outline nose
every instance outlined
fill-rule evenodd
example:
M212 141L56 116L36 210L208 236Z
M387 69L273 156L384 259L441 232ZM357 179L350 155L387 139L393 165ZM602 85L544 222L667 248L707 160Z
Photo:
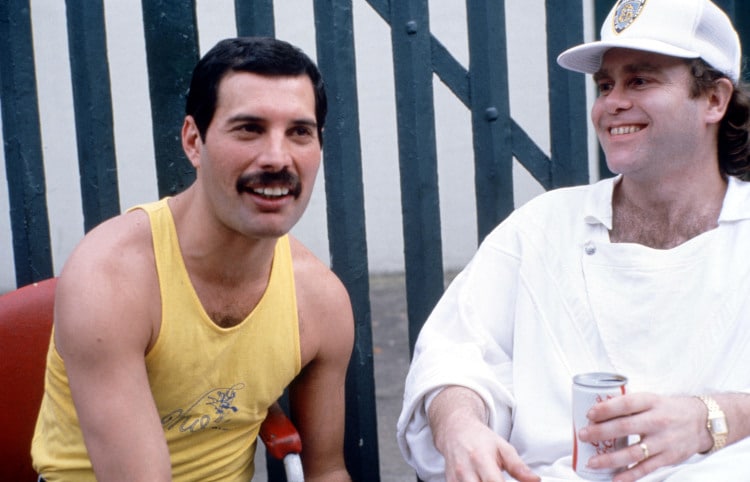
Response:
M603 102L606 112L609 114L616 114L621 111L629 109L633 104L627 94L626 90L621 84L615 84L607 94L599 98Z
M284 133L270 132L265 141L259 154L257 159L260 168L269 171L280 171L292 164L292 158L288 144L289 142Z

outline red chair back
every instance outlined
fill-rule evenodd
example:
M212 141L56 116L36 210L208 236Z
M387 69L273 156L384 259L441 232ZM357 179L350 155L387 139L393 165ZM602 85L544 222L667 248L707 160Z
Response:
M34 481L36 476L31 466L30 447L37 416L44 389L44 378L46 359L53 318L54 294L56 279L52 278L41 282L32 284L0 296L0 472L0 481Z

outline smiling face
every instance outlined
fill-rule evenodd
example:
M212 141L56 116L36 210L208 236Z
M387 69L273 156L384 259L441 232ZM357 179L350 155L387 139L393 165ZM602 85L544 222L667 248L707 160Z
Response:
M301 216L309 201L321 158L321 149L315 114L315 98L312 84L308 76L264 76L246 72L230 72L220 81L216 109L203 140L192 118L187 116L183 129L183 146L197 173L197 185L207 203L209 212L226 228L252 238L278 237L288 232Z
M716 134L707 124L705 115L708 104L705 96L690 97L692 78L688 64L682 59L633 50L613 49L605 53L601 69L594 76L599 92L590 114L610 169L614 172L632 176L647 176L653 179L680 172L698 163L712 162L716 166L715 140Z

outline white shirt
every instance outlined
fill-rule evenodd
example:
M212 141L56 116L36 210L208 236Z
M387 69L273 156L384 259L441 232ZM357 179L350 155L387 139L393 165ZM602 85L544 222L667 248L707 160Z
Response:
M661 250L630 243L609 243L609 231L612 226L612 194L616 178L590 185L549 191L518 209L486 238L471 262L446 291L420 333L406 383L403 409L398 422L398 442L405 458L423 480L443 480L444 460L434 447L426 415L425 397L450 384L472 388L482 397L490 412L490 426L516 448L522 458L544 481L578 480L571 466L572 452L571 384L573 375L589 372L613 372L628 376L628 392L648 391L665 394L695 394L719 391L750 391L750 184L730 178L717 227L669 250ZM661 469L644 480L667 480L669 474L680 472L673 480L689 481L689 471L728 469L733 477L708 480L750 480L750 441L746 439L709 457L696 455L678 467Z

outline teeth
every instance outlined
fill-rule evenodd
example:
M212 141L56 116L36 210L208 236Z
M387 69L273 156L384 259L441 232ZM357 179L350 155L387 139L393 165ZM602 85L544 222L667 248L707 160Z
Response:
M611 128L609 132L613 135L616 135L629 134L637 132L641 130L641 128L636 126L624 126L620 127Z
M257 194L269 197L275 197L284 196L289 193L289 189L284 187L280 187L265 187L253 189L253 192Z

